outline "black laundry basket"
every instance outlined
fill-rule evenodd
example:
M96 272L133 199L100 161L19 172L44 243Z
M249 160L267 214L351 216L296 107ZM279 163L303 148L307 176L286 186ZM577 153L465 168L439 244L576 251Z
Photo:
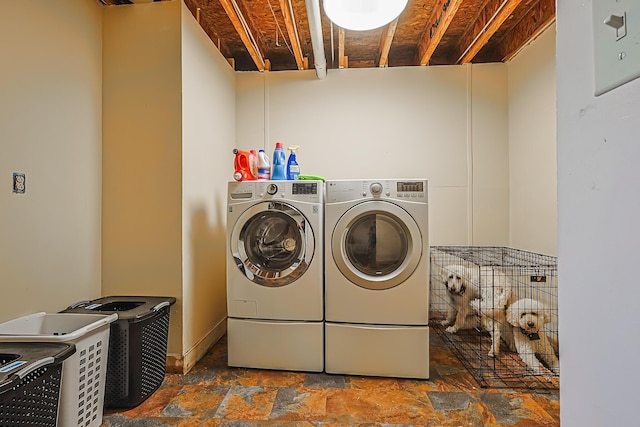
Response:
M42 427L57 427L57 422L63 361L76 352L74 344L30 342L0 342L0 427L14 427L24 425Z
M69 313L89 313L106 314L117 313L119 319L111 324L105 391L105 407L114 408L132 408L143 402L159 388L163 381L166 371L166 360L170 314L170 308L177 300L172 297L132 296L110 296L88 301L78 302L62 312Z

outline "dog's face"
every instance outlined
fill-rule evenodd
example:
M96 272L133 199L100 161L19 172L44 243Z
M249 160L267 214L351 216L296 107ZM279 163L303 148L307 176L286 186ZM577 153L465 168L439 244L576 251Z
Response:
M544 323L544 317L535 312L522 312L518 321L518 326L527 334L531 334L540 332Z
M524 298L525 299L519 299L507 308L506 315L507 320L512 326L520 328L525 334L534 334L542 330L544 324L550 321L548 311L543 304L536 300Z
M464 278L463 273L460 266L447 266L442 270L443 282L448 291L454 294L461 295L465 293L466 289L466 281Z

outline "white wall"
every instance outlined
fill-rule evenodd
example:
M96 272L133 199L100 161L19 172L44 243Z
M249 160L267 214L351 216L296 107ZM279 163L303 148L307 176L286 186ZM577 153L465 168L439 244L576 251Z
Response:
M550 255L557 255L557 178L556 155L556 92L555 75L556 69L555 46L556 35L555 26L553 25L530 45L524 49L508 64L509 120L509 154L510 246Z
M203 31L185 5L182 3L182 219L184 336L183 341L185 369L189 369L217 339L226 332L226 262L226 202L227 182L233 172L232 161L233 157L232 150L235 144L235 72Z
M508 128L509 124L507 86L507 67L503 64L471 65L472 75L469 102L471 106L467 127L472 142L469 146L472 161L468 162L472 200L472 209L468 214L468 220L473 223L471 245L489 245L508 246L510 221L508 208L509 198L509 135ZM451 122L451 126L460 125Z
M559 273L563 285L559 288L562 380L561 391L561 423L565 427L638 425L638 395L640 348L638 307L635 297L640 296L636 266L639 258L640 178L638 163L640 156L640 80L636 80L598 97L594 96L594 60L592 50L593 39L591 1L570 0L558 2L557 21L558 163L558 217Z
M271 154L277 141L301 146L298 156L302 174L320 175L328 179L425 177L429 179L430 223L430 244L479 244L508 245L508 198L506 65L473 66L330 70L325 80L318 80L313 70L302 72L239 73L237 96L237 142L240 149L263 148ZM491 204L483 203L487 196L491 195Z
M47 0L0 0L0 152L0 294L0 322L38 311L56 312L75 302L100 297L101 263L101 205L102 9L97 2L82 0L61 0L54 2ZM12 194L12 172L26 173L26 194Z

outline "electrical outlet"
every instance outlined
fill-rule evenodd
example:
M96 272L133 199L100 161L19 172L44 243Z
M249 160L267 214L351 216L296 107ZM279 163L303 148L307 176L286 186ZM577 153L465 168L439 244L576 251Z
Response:
M22 194L26 192L26 175L23 173L18 173L14 172L13 175L13 193L17 193Z

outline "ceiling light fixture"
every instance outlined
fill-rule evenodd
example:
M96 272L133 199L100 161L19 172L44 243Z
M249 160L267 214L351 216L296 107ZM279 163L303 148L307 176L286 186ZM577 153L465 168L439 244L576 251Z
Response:
M324 11L331 21L342 28L350 30L361 31L375 29L387 24L397 18L407 5L408 0L323 0Z

